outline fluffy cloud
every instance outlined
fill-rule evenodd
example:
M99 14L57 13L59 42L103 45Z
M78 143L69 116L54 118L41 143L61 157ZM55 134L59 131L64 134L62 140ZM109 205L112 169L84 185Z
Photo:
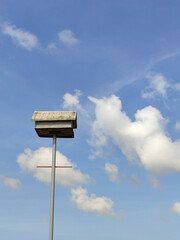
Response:
M37 167L38 165L47 166L45 165L51 166L52 164L52 150L53 149L49 148L42 147L34 151L30 150L32 149L27 149L22 153L18 156L17 161L19 165L23 171L28 171L32 172L35 178L40 181L43 182L49 183L51 180L51 173L50 169L38 168ZM71 169L56 169L56 182L62 185L73 186L80 184L86 183L90 180L89 176L80 172L80 170L75 169L76 165L71 162L67 159L67 157L62 154L58 151L56 153L56 165L59 166L73 166L73 168Z
M142 166L146 169L154 173L159 174L166 173L172 171L180 171L180 141L178 140L173 142L167 135L165 131L165 127L167 120L163 118L159 110L151 106L149 106L137 111L135 115L135 121L131 121L131 120L122 109L122 105L120 100L117 96L113 95L108 98L98 99L91 97L88 98L95 104L95 110L96 118L93 124L92 132L93 138L99 138L99 132L105 136L111 138L113 142L117 145L126 156L128 160L134 163L138 164ZM97 148L96 142L94 142Z
M73 45L78 43L79 41L76 37L75 39L74 33L70 30L64 30L60 32L59 32L58 36L59 36L60 41L68 45Z
M180 215L180 202L175 202L172 208L172 211L179 215Z
M119 180L118 171L118 167L116 165L108 163L106 163L104 168L106 173L108 174L109 178L110 181L113 182L118 182Z
M79 98L82 94L82 92L81 91L76 89L74 95L69 93L66 93L63 97L64 103L63 101L62 107L65 109L70 109L74 108L78 110L85 116L89 118L89 116L86 110L82 107L80 103Z
M8 24L9 23L5 23L1 25L3 34L10 36L13 40L15 42L22 47L29 51L33 49L33 48L37 48L39 45L38 38L34 35L28 32L18 28L16 26Z
M89 197L87 190L81 187L77 187L79 188L74 188L71 190L72 196L71 200L75 205L77 208L83 210L83 211L94 212L98 215L102 215L115 216L113 209L114 202L110 199L106 197L96 197L96 195L95 194L91 194Z
M5 185L8 187L10 187L10 188L15 190L19 189L20 185L21 182L19 182L21 181L15 178L9 178L2 175L0 175L0 177Z
M75 90L75 94L73 95L69 93L66 93L63 97L64 101L63 104L63 108L76 107L78 109L82 108L81 107L79 100L79 98L82 94L80 90Z

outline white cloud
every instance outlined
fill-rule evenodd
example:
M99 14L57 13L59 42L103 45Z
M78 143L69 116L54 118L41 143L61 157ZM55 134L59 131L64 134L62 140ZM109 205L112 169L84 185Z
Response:
M135 121L131 121L131 120L122 109L122 105L120 100L117 96L113 95L108 98L98 99L91 97L88 98L95 104L95 112L96 118L93 124L92 132L93 138L98 138L99 132L110 138L121 150L126 156L128 160L134 163L138 164L142 166L146 169L157 174L167 173L171 171L180 171L180 140L172 141L167 135L165 131L165 127L167 120L163 118L159 110L151 106L149 106L137 111L135 115ZM95 141L94 147L98 147Z
M11 188L12 189L16 190L19 189L21 181L20 183L20 180L19 180L15 178L9 178L2 175L0 175L0 177L3 181L3 182L6 186Z
M75 39L74 33L70 30L64 30L60 32L59 32L58 36L59 36L60 41L68 45L73 45L78 43L79 41L76 37Z
M34 151L30 150L32 149L27 149L22 153L18 156L17 161L19 165L23 171L28 171L32 172L34 177L39 181L49 183L51 180L51 169L37 168L37 166L47 166L45 165L51 166L52 164L52 150L53 149L49 148L42 147ZM81 171L74 168L76 167L68 158L58 151L56 153L56 165L59 166L73 166L73 168L63 169L56 169L56 182L62 185L73 186L89 182L90 178L88 175L81 173Z
M72 196L71 201L75 204L77 208L81 210L90 212L94 212L98 215L104 215L115 216L113 209L114 202L110 199L104 196L102 197L96 197L96 195L95 194L91 194L89 197L88 194L87 189L81 188L83 187L79 187L71 190Z
M64 109L73 110L74 110L74 108L80 111L81 113L82 114L88 118L89 118L89 116L86 110L82 107L80 103L79 98L82 94L82 92L81 91L76 89L74 95L69 93L66 93L63 97L64 102L63 102L62 106Z
M175 125L175 129L179 131L180 131L180 122L178 120Z
M172 208L172 211L179 215L180 215L180 202L175 202Z
M3 34L10 36L13 40L15 42L22 47L29 51L33 49L33 48L37 48L39 45L38 39L35 35L21 29L20 29L13 25L10 25L9 23L5 23L1 25Z
M113 182L118 182L119 180L118 171L118 167L116 165L108 163L106 163L104 168L106 173L108 174L109 178L110 181Z
M63 104L63 108L65 108L76 107L77 109L81 108L80 101L79 103L79 98L82 94L83 93L79 90L75 90L75 94L73 95L69 93L66 93L63 97L64 101Z
M100 148L98 149L91 149L91 154L89 155L89 159L93 160L97 158L102 156L102 149ZM91 144L91 141L88 140L87 142L90 144Z
M162 74L158 73L154 73L150 72L152 73L148 73L146 77L150 81L150 85L142 92L142 97L145 98L152 98L156 96L157 95L162 95L160 96L165 97L168 88L172 87L168 82L164 76Z

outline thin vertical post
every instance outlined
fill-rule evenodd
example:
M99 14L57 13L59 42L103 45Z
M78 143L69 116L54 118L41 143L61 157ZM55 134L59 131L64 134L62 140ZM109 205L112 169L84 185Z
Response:
M55 188L55 174L56 158L56 137L54 134L53 138L53 142L52 155L52 163L51 180L51 198L50 215L50 225L49 240L53 240L53 236L54 220L54 204Z

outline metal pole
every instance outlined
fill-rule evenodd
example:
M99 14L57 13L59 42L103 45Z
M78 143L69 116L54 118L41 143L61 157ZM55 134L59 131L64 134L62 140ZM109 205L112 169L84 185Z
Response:
M55 174L56 158L56 137L54 134L53 138L53 142L52 157L52 164L51 181L51 198L50 215L50 225L49 240L53 240L53 234L54 218L54 203L55 187Z

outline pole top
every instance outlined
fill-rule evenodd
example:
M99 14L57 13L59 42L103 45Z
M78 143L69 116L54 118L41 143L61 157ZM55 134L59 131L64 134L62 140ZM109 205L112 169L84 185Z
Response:
M39 137L53 137L55 134L57 138L74 138L74 134L73 129L78 127L77 126L77 112L75 111L35 111L32 117L32 120L35 121L35 129Z

